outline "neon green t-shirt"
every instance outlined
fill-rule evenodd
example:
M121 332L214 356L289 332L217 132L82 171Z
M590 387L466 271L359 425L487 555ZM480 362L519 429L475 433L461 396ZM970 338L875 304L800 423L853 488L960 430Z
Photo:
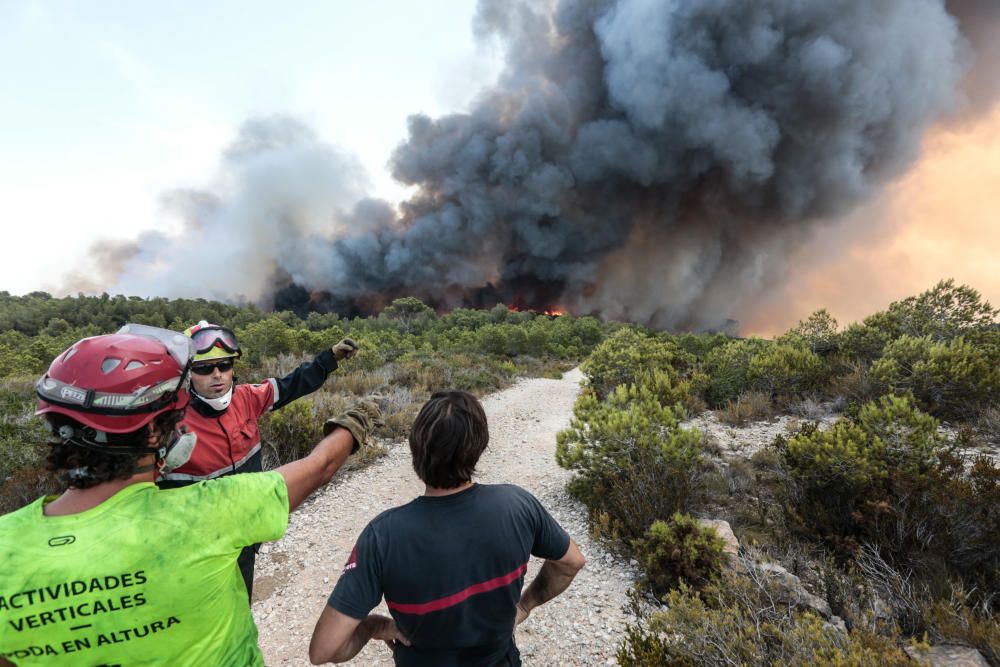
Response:
M263 666L245 586L236 561L242 546L278 539L285 533L288 520L287 488L280 474L273 472L234 475L175 489L161 491L152 483L132 484L95 508L74 515L44 516L42 507L54 497L43 498L0 519L0 654L17 665L130 666L137 665Z

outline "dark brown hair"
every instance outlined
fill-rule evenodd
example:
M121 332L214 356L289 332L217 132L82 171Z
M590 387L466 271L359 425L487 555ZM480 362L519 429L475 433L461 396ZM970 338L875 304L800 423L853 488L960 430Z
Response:
M61 441L57 435L48 443L47 470L57 474L63 489L71 487L82 489L89 488L108 481L128 479L137 472L138 462L148 454L119 454L102 452ZM176 426L183 418L184 410L175 410L161 413L147 426L132 432L123 434L107 434L108 446L147 447L150 430L158 434L160 442L171 436ZM56 433L60 426L68 424L78 428L86 428L74 419L58 413L49 413L45 416Z
M475 467L489 440L487 420L481 404L472 394L459 391L435 392L420 411L414 422L409 439L414 469L420 479L431 487L447 489L459 486L471 480Z

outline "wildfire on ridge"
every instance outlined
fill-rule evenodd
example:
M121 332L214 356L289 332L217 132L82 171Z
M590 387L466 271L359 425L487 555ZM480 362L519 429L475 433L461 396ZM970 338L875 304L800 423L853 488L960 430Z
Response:
M507 307L511 312L531 312L536 314L540 314L552 317L557 317L566 314L566 310L559 306L555 306L542 310L537 310L529 308L522 308L512 304L508 304Z

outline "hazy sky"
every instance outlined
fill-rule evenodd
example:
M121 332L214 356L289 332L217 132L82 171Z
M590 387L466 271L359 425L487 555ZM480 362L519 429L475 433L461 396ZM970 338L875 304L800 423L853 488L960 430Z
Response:
M827 308L844 326L882 309L892 301L914 295L949 277L977 288L995 307L1000 304L1000 107L987 116L966 124L933 130L925 139L921 161L880 196L843 219L823 227L789 262L787 284L754 305L753 311L739 314L745 332L769 335L783 332L816 309Z
M435 115L461 109L481 86L493 80L499 67L496 54L475 45L470 27L475 0L274 3L256 0L154 3L120 0L84 1L2 0L0 7L0 211L6 233L0 265L0 289L18 293L55 286L60 275L98 238L129 238L159 223L159 198L164 191L180 186L200 186L211 176L221 151L247 117L288 112L309 123L323 139L356 154L369 170L373 194L398 200L403 193L384 169L392 148L405 138L405 118L416 111Z
M96 239L133 239L140 231L161 225L160 196L174 187L202 187L213 175L220 153L247 118L285 112L308 122L322 139L355 154L369 170L371 194L398 201L404 193L384 169L392 149L405 138L406 116L419 111L435 116L464 108L477 91L497 77L499 54L474 43L471 26L475 0L451 0L287 3L283 6L259 0L153 3L118 0L0 0L0 214L6 235L0 250L0 289L15 293L54 288ZM1000 115L999 111L970 125L931 133L917 166L883 195L844 220L826 227L790 261L788 283L738 315L747 331L776 334L823 305L845 324L949 276L974 285L995 303L1000 301L996 189L1000 186Z

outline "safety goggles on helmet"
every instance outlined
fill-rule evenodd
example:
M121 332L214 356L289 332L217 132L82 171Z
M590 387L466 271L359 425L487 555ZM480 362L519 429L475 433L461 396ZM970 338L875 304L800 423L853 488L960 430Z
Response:
M241 351L236 339L234 332L228 328L216 325L209 325L198 328L189 335L195 346L196 353L200 355L208 352L215 347L219 347L232 354L239 355Z
M152 412L160 409L165 405L175 402L177 392L183 385L184 377L173 378L148 387L144 387L131 394L123 394L85 390L46 375L36 384L36 392L41 399L50 403L67 407L73 407L92 412L111 415L119 414L126 415L142 412Z

